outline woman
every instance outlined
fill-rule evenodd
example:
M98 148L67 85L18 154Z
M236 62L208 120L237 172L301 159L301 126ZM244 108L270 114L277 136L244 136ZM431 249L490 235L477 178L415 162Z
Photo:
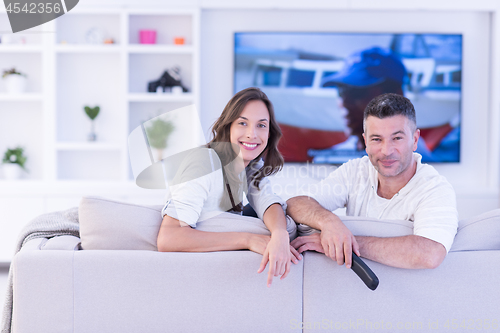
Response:
M248 88L239 92L228 102L221 115L212 128L213 140L204 148L189 153L178 168L177 175L169 184L172 199L168 201L163 210L163 219L157 242L159 251L170 252L202 252L246 249L264 255L257 273L261 273L269 262L268 286L270 286L273 276L281 276L281 280L288 275L292 260L295 264L302 257L289 243L296 230L295 222L285 216L283 207L284 201L272 193L269 181L266 177L279 171L283 164L283 159L277 148L281 133L274 116L273 106L265 94L257 88ZM196 223L228 216L228 212L240 214L230 214L231 220L251 218L241 216L241 204L242 194L246 187L249 202L271 233L271 236L245 232L205 232L196 229Z

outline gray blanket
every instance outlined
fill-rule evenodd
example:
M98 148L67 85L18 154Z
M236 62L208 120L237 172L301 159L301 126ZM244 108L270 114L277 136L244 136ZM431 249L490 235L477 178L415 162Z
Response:
M15 251L15 253L19 252L24 244L29 241L36 238L49 238L62 235L71 235L79 237L78 207L74 207L64 211L50 213L42 215L34 219L26 225L19 235ZM13 280L14 264L11 264L8 279L8 284L2 318L1 331L3 333L10 333L11 329L13 302Z

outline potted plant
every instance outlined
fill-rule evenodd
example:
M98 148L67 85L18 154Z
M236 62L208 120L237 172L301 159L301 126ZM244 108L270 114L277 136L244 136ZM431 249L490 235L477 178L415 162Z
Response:
M8 148L4 154L2 162L3 163L2 167L4 176L7 179L20 179L23 170L26 171L25 165L27 158L24 154L24 149L21 147L17 147L13 149Z
M3 71L2 79L4 80L7 92L16 94L17 93L21 93L25 92L26 88L27 78L26 74L21 73L14 68Z
M145 128L149 143L152 148L156 149L157 153L157 159L158 161L162 160L163 156L163 151L167 146L168 142L168 138L175 128L174 124L170 121L164 120L157 116L155 119L147 122L148 126Z
M100 111L100 107L96 106L92 108L88 106L85 106L84 109L85 112L90 119L91 121L91 131L88 136L88 141L96 141L97 137L95 132L94 121L94 120L98 115Z

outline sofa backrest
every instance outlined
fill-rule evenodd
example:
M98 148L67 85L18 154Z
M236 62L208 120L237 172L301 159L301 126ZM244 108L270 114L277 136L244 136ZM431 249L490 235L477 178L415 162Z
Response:
M83 249L104 250L146 250L157 251L156 241L162 219L161 214L162 206L156 205L149 206L132 204L96 197L83 197L80 203L79 210L80 236ZM500 208L472 218L459 221L458 232L450 252L481 250L500 250ZM390 237L404 236L413 234L413 222L404 220L379 220L371 218L347 216L340 216L345 225L349 228L354 235L363 236ZM199 230L214 232L230 231L249 232L261 234L263 230L262 224L252 224L249 217L249 222L235 222L228 219L214 219L205 221ZM298 225L299 236L319 231L304 225Z

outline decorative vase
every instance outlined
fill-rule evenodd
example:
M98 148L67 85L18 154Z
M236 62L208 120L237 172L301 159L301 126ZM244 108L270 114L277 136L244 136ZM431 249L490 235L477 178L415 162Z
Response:
M88 141L92 142L97 140L97 136L95 132L94 123L94 121L91 121L91 130L87 137Z
M4 78L6 90L9 93L17 94L25 92L26 88L27 79L24 76L16 74L11 74Z
M3 173L5 179L10 180L15 180L20 179L22 175L22 171L23 171L20 165L16 163L6 163L2 165L2 169Z

